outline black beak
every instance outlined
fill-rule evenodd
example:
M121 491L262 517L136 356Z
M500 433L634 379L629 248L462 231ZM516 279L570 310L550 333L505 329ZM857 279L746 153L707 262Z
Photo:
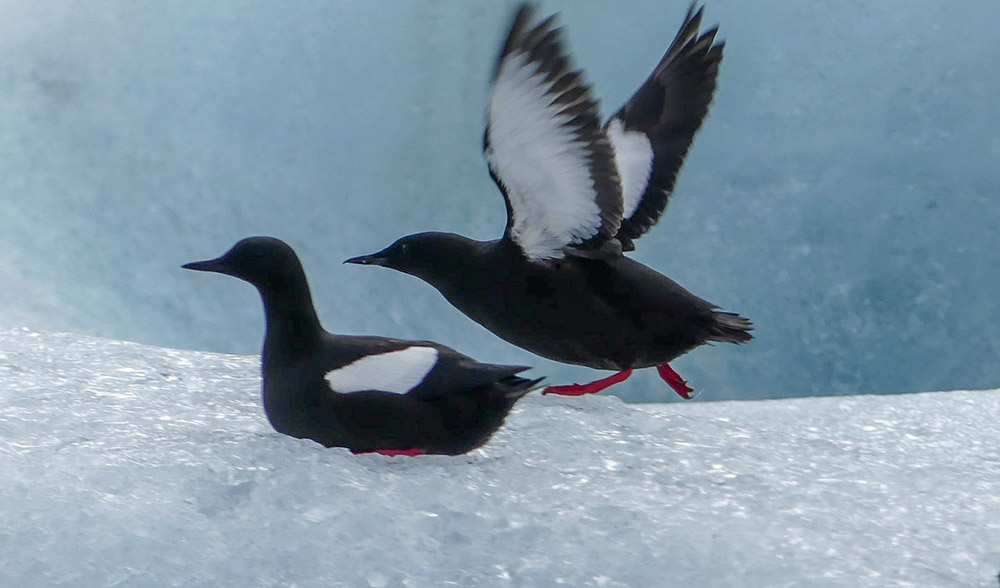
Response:
M188 263L181 266L183 269L228 274L228 267L224 258L217 258L217 259L202 261Z
M348 259L343 262L346 264L372 265L381 266L386 266L388 262L387 258L382 253L375 253L375 254L360 256Z

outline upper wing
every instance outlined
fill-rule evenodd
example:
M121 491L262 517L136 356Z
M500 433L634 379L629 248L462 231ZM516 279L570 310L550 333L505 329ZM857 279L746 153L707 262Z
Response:
M438 352L434 347L411 346L400 349L361 357L347 364L327 372L324 377L332 389L339 393L349 393L373 390L402 394L406 394L421 384L438 362Z
M586 249L599 248L617 233L622 213L621 189L612 148L600 124L598 106L579 71L570 71L568 59L563 53L553 16L529 30L532 9L524 3L517 13L498 61L489 106L484 148L491 175L504 195L507 204L508 220L504 237L513 239L529 259L542 260L562 257L564 247L571 246Z
M510 366L480 363L450 348L428 341L412 341L375 337L351 336L338 336L328 344L336 351L331 355L337 367L325 370L323 376L332 390L338 393L349 393L365 391L379 391L405 395L424 400L473 389L505 379L528 368L520 366Z
M716 79L725 42L714 43L717 27L698 35L703 12L692 4L678 34L653 72L643 85L605 125L606 133L614 148L617 165L621 177L624 207L622 221L617 236L625 250L635 249L632 242L646 232L660 218L675 184L676 177L695 135L707 113L716 85Z

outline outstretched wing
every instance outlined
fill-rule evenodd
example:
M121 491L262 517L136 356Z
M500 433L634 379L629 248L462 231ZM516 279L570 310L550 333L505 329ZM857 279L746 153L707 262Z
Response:
M600 124L598 106L579 71L571 71L568 58L564 55L553 16L529 29L532 12L530 5L523 4L517 13L497 64L489 106L484 148L491 175L504 195L507 204L508 220L504 237L512 239L529 259L538 261L562 257L564 248L598 249L618 231L622 211L621 187L611 146Z
M632 242L646 232L662 215L675 184L676 177L695 135L707 113L716 85L716 80L725 42L715 43L717 26L699 35L703 9L692 4L678 34L655 69L642 86L605 125L606 133L614 148L618 170L621 176L624 208L622 221L617 236L625 251L634 249Z

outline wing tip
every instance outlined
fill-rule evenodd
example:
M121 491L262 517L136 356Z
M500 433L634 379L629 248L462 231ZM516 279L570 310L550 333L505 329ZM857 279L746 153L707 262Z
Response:
M535 8L534 2L521 2L518 6L513 16L509 19L510 24L508 30L502 49L497 57L494 70L494 77L499 73L504 57L510 53L513 49L533 15Z
M557 51L561 50L558 39L560 28L557 24L558 14L553 14L533 26L529 25L534 19L537 6L535 2L526 1L520 3L511 20L508 32L500 53L496 59L495 77L498 73L505 57L515 51L517 47L525 45L544 45L539 41L547 37L553 39L554 47Z

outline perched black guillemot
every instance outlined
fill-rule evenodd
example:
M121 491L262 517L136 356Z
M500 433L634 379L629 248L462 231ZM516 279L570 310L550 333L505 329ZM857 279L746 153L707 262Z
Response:
M751 340L752 322L734 313L723 312L666 277L622 254L659 219L673 190L676 175L711 102L724 44L715 42L717 27L698 34L703 11L692 5L676 37L646 82L602 128L598 108L580 71L571 70L552 17L531 28L532 7L524 3L515 16L495 69L483 147L489 170L506 201L507 223L502 239L482 242L447 233L424 233L403 237L381 252L346 260L350 263L386 266L415 276L434 286L463 313L509 342L552 360L619 372L590 384L550 387L545 392L574 395L597 392L628 377L634 368L657 367L659 375L680 395L688 399L692 390L667 362L707 342L743 343Z
M266 331L262 355L263 403L269 421L278 432L297 438L309 438L328 447L346 447L357 453L376 452L390 455L461 454L483 445L502 424L511 407L540 381L515 376L527 367L484 364L444 346L428 341L411 341L369 336L334 335L323 329L317 316L302 265L291 247L276 238L253 237L242 240L217 259L186 264L185 269L222 273L245 280L258 288L265 307Z

